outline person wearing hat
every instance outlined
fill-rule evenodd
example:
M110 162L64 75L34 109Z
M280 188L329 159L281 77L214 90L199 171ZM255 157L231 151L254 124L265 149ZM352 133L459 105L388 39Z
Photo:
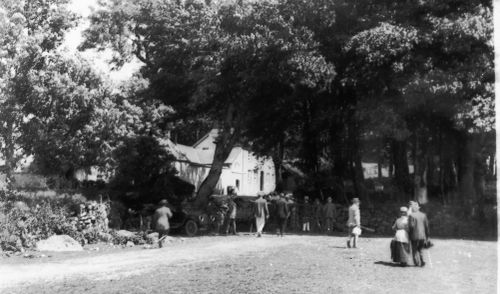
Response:
M285 232L287 219L289 217L290 213L287 201L286 202L285 195L281 193L280 197L276 203L276 208L278 223L278 235L283 236Z
M392 261L400 264L404 266L413 264L409 237L408 214L408 208L404 206L399 209L400 216L395 222L392 228L396 232L395 236L391 242L391 257Z
M425 266L422 249L423 251L425 244L429 239L429 226L427 216L423 213L420 210L419 204L416 202L412 202L412 212L408 218L409 234L410 239L411 243L411 247L413 252L413 260L416 266Z
M347 248L357 248L358 238L361 233L360 214L360 210L359 205L360 203L359 198L352 198L352 204L348 210L348 219L347 223L349 234L349 238L347 242Z
M171 211L167 206L169 202L165 199L164 199L159 202L159 206L160 206L155 212L153 216L153 223L155 227L155 230L158 232L159 236L159 246L161 249L162 245L162 239L166 236L168 235L169 230L170 226L169 224L169 220L172 216L173 215Z
M256 221L257 237L261 237L262 236L262 232L265 225L266 219L270 218L269 217L269 213L267 201L263 198L264 194L263 192L259 192L258 195L258 199L255 201L254 206L254 216Z

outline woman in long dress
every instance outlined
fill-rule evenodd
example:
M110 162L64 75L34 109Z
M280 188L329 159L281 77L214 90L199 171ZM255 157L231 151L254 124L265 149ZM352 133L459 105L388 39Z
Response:
M396 231L394 239L391 242L391 257L392 261L400 264L403 266L405 266L413 264L411 251L411 247L409 238L408 215L408 209L405 207L400 207L400 216L395 222L392 228Z

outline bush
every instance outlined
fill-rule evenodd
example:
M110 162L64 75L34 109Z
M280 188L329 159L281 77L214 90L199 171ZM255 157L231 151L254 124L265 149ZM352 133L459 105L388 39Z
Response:
M61 198L55 199L26 198L14 191L0 191L0 247L5 250L17 251L21 251L25 248L34 248L37 241L45 239L53 235L68 235L83 244L95 243L103 238L103 233L108 232L107 223L107 208L106 204L98 204L94 202L89 202L85 203L81 197L75 197L69 196Z

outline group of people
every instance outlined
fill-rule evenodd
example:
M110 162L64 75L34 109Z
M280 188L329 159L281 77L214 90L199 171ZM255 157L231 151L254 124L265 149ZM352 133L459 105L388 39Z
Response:
M429 223L426 215L421 211L418 202L410 201L409 207L400 207L400 217L394 222L393 229L396 233L390 245L392 261L404 266L412 265L419 266L425 266L423 252L424 248L431 246L429 239ZM327 231L331 230L335 217L336 209L331 197L327 198L327 203L322 206L318 205L319 200L316 201L314 206L309 206L309 198L305 196L302 217L302 230L309 232L311 219L321 226L321 221L315 217L320 214L315 214L320 209ZM348 219L346 224L348 228L347 248L358 248L358 239L361 234L360 200L354 197L348 211ZM172 213L168 206L167 200L161 200L158 208L155 212L153 218L155 229L159 234L159 246L163 245L161 241L168 233L170 228L169 223ZM277 221L277 234L282 237L285 233L288 220L291 214L289 195L279 194L275 204L275 210ZM263 194L259 194L253 205L253 215L255 219L256 233L257 237L261 237L266 223L270 216L268 204ZM237 207L234 199L235 195L229 195L228 206L225 224L225 233L236 234L236 217Z
M301 230L304 232L311 232L311 226L313 231L318 233L322 232L326 233L330 233L334 231L336 223L335 222L337 215L337 210L336 206L333 202L332 197L328 197L326 204L322 204L318 198L311 204L307 195L304 198L304 202L298 205L299 215L301 222Z
M324 228L325 232L333 232L336 216L336 207L332 200L332 197L328 197L327 202L322 206L318 198L313 205L309 204L309 197L305 195L304 202L300 208L300 217L302 221L302 230L310 233L312 221L317 230ZM277 222L277 234L282 237L285 233L287 225L296 208L289 194L280 193L275 200L275 218ZM223 214L220 218L220 224L218 220L217 233L222 229L226 236L230 233L236 236L236 220L237 206L235 202L235 198L236 194L231 193L228 198ZM159 233L159 239L167 235L170 229L169 220L172 216L172 212L168 206L168 201L164 199L159 202L159 207L155 212L153 216L153 222L155 230ZM259 193L253 207L257 237L261 237L264 227L270 216L268 202L264 197L264 193ZM353 204L349 209L349 217L347 225L350 231L354 230L352 237L348 243L348 247L356 247L357 243L357 237L360 233L360 223L359 202L359 198L353 198Z
M395 262L403 266L411 265L420 266L425 266L423 251L424 248L431 246L429 238L429 225L427 217L420 209L419 204L411 200L408 208L404 206L400 208L400 216L394 223L393 228L396 232L394 238L391 242L391 259Z
M319 199L316 199L314 206L309 204L309 197L305 195L303 204L301 207L302 231L306 232L310 231L311 220L319 230L324 223L326 233L333 231L336 217L336 207L332 200L332 197L328 197L327 202L323 205L320 204ZM361 233L361 228L360 211L359 206L360 202L358 198L352 198L352 204L349 208L349 214L347 224L349 231L349 239L347 243L348 248L356 248L358 237ZM292 213L292 206L288 195L281 193L275 203L275 211L277 222L277 234L282 237L286 230L287 223ZM254 206L254 213L257 235L257 237L261 237L265 225L270 216L268 204L263 194L259 194Z

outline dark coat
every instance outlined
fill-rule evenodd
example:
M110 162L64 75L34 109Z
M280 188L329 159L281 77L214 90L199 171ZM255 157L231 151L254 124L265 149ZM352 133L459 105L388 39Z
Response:
M409 234L410 240L427 240L429 237L429 227L428 220L425 214L419 211L410 214L408 221L409 229Z
M290 212L289 213L288 203L283 199L279 199L276 204L277 208L277 214L279 218L286 218L288 217Z
M304 222L306 222L310 220L310 219L313 215L313 206L308 202L302 203L301 216Z
M328 202L324 205L323 209L323 213L324 217L328 218L332 218L335 219L336 217L336 207L334 203L328 203Z

